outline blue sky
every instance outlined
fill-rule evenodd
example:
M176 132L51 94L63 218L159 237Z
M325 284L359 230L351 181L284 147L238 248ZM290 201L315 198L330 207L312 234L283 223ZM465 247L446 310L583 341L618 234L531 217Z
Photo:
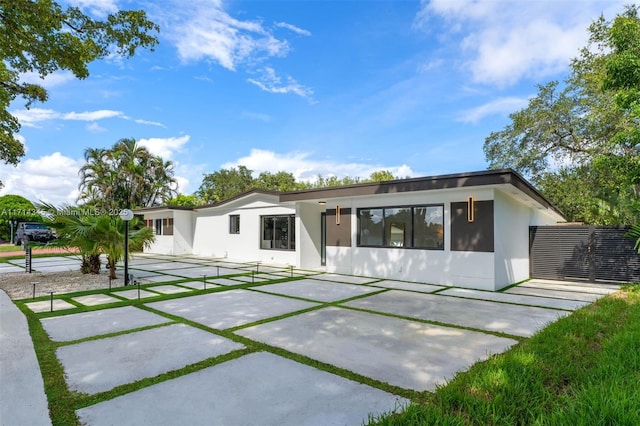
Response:
M23 124L19 134L28 152L17 167L0 164L0 178L5 185L0 194L16 193L35 201L75 203L84 149L111 146L121 138L136 138L152 152L174 162L181 192L188 194L198 190L203 174L243 164L256 172L286 170L301 180L313 180L317 175L368 176L372 171L386 169L401 177L483 170L487 167L482 148L485 137L508 124L508 114L525 106L528 98L536 93L535 85L566 76L570 59L587 43L587 26L601 14L610 19L622 10L625 1L555 0L526 1L478 0L397 1L333 0L173 1L69 0L96 17L121 9L144 9L161 30L155 52L141 51L129 61L115 56L90 65L91 77L79 81L68 72L58 72L43 79L25 74L24 81L40 81L49 91L49 101L26 110L20 99L9 109Z

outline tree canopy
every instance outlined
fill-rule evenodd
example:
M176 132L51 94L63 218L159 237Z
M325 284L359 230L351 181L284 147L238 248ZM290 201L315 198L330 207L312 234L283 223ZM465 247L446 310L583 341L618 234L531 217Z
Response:
M38 221L42 221L42 217L37 211L32 202L25 198L19 195L7 194L9 195L0 196L0 239L9 241L11 238L10 232L11 232L10 220L16 220L17 222Z
M253 178L253 171L240 164L239 168L222 169L212 173L204 174L203 181L195 195L205 204L218 202L235 196L253 189L260 189L284 192L315 188L371 182L378 182L397 179L389 170L373 171L368 179L354 178L347 176L340 178L333 176L326 178L320 175L313 183L297 181L291 172L280 171L275 173L267 172L261 172L257 178Z
M141 146L133 139L121 139L109 149L97 148L90 148L85 151L86 164L79 171L81 182L79 186L80 191L79 200L85 204L109 211L114 211L125 208L145 207L166 202L176 194L177 182L174 176L174 164L170 161L164 161L161 157L152 155L145 147Z
M511 122L501 131L491 133L485 140L484 149L490 168L513 168L531 179L567 216L569 220L594 224L633 223L639 221L640 199L640 22L637 6L628 6L611 22L600 16L589 28L590 36L588 43L572 61L570 73L564 82L553 81L538 86L538 94L529 101L527 107L510 115Z
M0 106L0 160L15 165L24 154L24 147L16 137L20 127L19 120L8 111L11 102L20 97L25 99L27 108L35 101L47 101L47 91L40 85L23 81L22 74L32 72L42 78L58 70L70 70L77 78L84 79L89 75L88 64L113 54L129 58L140 48L153 48L159 41L154 34L160 28L148 19L144 11L122 10L107 16L101 20L86 15L77 7L62 8L55 0L0 0Z

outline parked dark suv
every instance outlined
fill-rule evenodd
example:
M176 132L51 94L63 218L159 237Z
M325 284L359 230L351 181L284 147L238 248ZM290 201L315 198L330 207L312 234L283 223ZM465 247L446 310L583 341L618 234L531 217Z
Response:
M15 239L15 244L20 245L24 242L33 241L44 242L48 242L55 239L55 235L51 229L44 224L35 222L20 222L18 226Z

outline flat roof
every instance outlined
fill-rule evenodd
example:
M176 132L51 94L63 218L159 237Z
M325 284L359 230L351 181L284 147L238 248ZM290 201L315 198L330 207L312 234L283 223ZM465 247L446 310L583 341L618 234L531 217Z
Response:
M173 210L198 210L218 207L251 195L259 194L279 197L279 202L313 201L334 198L346 198L350 197L423 191L485 186L492 185L511 185L542 206L553 211L564 218L564 214L560 211L523 177L512 169L501 169L499 170L491 170L413 178L409 178L380 182L375 182L284 192L273 191L260 189L253 189L213 204L192 207L184 206L156 206L134 209L134 213L140 213Z
M176 210L189 211L194 209L190 206L175 206L159 205L155 206L145 207L133 209L134 213L138 214L139 213L154 212L159 211L172 210Z
M510 184L544 207L552 210L563 217L565 216L548 200L520 175L511 169L502 169L473 172L394 180L390 181L356 184L343 186L320 188L281 193L280 202L289 202L319 200L325 199L410 192L419 191L434 190Z

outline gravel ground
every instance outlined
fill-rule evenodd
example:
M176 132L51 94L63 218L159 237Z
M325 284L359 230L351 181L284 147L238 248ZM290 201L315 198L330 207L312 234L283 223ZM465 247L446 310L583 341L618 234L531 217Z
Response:
M0 289L4 290L12 300L32 297L33 289L32 283L37 281L36 290L36 297L45 295L52 291L58 294L97 289L109 289L109 281L107 271L98 275L88 274L83 274L79 271L64 271L66 272L48 273L12 273L0 274ZM118 287L123 285L123 280L121 276L119 279L112 282L112 287Z

